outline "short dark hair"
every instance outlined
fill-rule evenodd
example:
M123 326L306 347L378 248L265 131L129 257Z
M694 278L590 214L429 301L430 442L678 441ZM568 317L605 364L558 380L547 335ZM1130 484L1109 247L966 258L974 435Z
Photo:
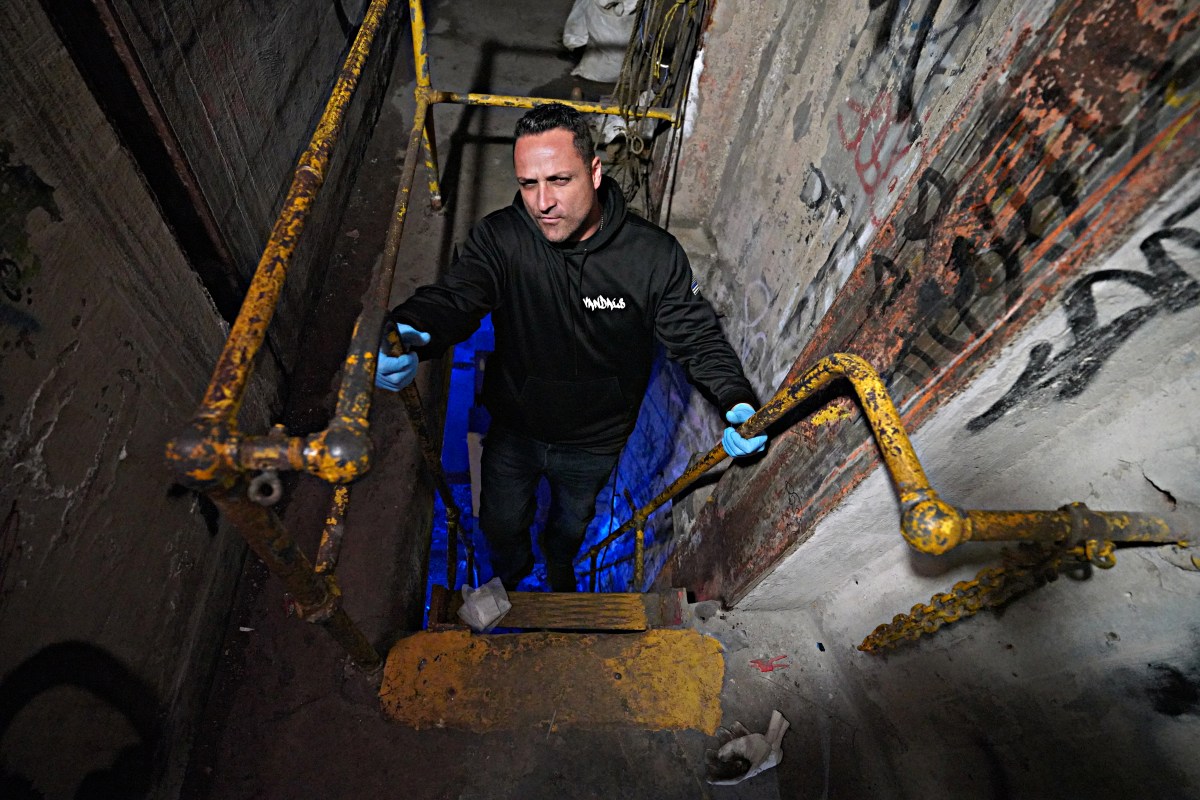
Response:
M590 126L582 113L561 103L549 103L533 107L517 121L514 135L516 139L529 135L534 135L561 128L572 132L575 149L580 155L585 165L590 165L595 155L595 144Z

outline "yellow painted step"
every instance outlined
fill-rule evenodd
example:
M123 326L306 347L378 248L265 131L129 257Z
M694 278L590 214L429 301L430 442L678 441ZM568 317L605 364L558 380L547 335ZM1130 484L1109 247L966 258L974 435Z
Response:
M519 729L546 725L590 728L620 725L651 729L695 729L713 734L721 720L720 697L724 666L719 643L692 630L657 630L628 634L579 634L546 632L500 635L475 635L465 629L417 633L399 641L388 655L380 695L384 712L393 719L416 729L443 727L481 732Z

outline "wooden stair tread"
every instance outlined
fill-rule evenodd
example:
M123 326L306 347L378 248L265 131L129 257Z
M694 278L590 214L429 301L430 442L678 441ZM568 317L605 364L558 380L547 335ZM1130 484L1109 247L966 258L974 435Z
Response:
M654 593L583 593L509 592L508 597L512 607L497 624L504 629L601 631L643 631L655 628L677 627L683 624L683 611L687 603L682 589ZM439 586L435 586L430 611L430 627L461 624L456 612L462 605L461 593L451 593Z

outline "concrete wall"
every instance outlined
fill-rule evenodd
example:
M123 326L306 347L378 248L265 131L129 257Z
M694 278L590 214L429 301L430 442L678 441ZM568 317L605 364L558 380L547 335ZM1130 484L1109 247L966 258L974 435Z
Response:
M1179 529L1196 531L1200 500L1195 466L1200 450L1200 188L1196 171L1200 3L884 2L840 5L777 1L717 4L707 36L692 136L685 142L676 207L690 226L702 278L763 397L831 352L858 352L884 376L935 488L952 504L973 508L1052 509L1069 502L1162 515ZM854 649L875 626L1001 561L999 546L967 545L940 559L913 553L899 536L899 505L856 403L834 399L819 416L775 430L769 454L677 502L671 556L658 580L734 605L733 619L780 641L799 669L767 680L795 729L780 787L799 797L1052 796L1191 796L1200 790L1193 752L1200 740L1196 553L1164 548L1122 550L1113 571L1074 571L1004 610L972 617L881 658ZM692 404L682 438L708 448L713 420Z
M781 677L793 690L777 699L791 720L799 719L788 753L798 761L781 780L795 797L1059 796L1066 797L1191 797L1200 791L1200 769L1192 756L1200 742L1200 570L1174 547L1119 549L1113 570L1073 570L1008 604L1001 613L987 610L877 656L855 648L877 626L1003 561L996 545L966 543L944 557L921 556L898 536L899 506L885 470L877 469L816 525L812 535L738 604L737 610L792 656L797 674ZM1135 509L1161 515L1181 527L1200 519L1200 417L1194 412L1200 397L1200 305L1172 312L1149 305L1146 293L1119 279L1095 285L1102 320L1145 318L1078 397L1062 398L1049 386L1027 398L1013 411L982 427L971 423L1018 384L1028 354L1043 345L1067 353L1077 342L1061 306L1027 329L978 380L934 414L913 437L935 487L953 504L971 508L1053 508L1076 500L1098 509ZM1196 230L1200 214L1185 207L1196 191L1190 186L1159 203L1128 242L1105 262L1105 269L1146 274L1142 245L1164 229ZM1195 274L1200 263L1196 253L1170 248Z
M797 3L718 4L708 35L692 138L685 143L678 208L710 230L718 252L707 287L763 396L829 352L855 351L877 367L912 428L974 380L1022 328L1046 312L1052 297L1081 309L1075 282L1129 238L1135 222L1164 187L1178 185L1195 152L1196 4L953 3L933 1L800 10ZM769 456L723 481L709 519L701 515L679 543L674 577L708 596L737 600L758 580L743 564L771 564L807 537L814 523L867 474L876 456L855 405L844 400L829 413L778 433ZM1080 344L1051 364L1044 348L1035 355L1042 360L1010 400L1047 380L1069 394L1083 388L1128 333L1129 319L1111 328L1082 314L1072 319ZM1153 290L1155 308L1181 290L1177 303L1188 304L1185 278L1175 277ZM762 19L778 19L777 36L762 37ZM705 534L734 526L739 536Z
M24 796L31 788L48 796L176 796L246 548L205 502L175 486L162 456L166 441L180 431L202 394L228 330L155 204L152 192L38 3L0 5L0 97L6 110L0 134L0 475L0 797ZM313 14L292 3L117 4L141 58L245 275L251 271L346 46L345 3L326 4ZM275 356L291 359L308 309L304 298L322 271L322 244L332 234L390 71L375 56L351 111L349 128L299 254L273 340ZM276 357L263 353L240 420L244 430L261 433L281 406L282 379ZM376 53L388 54L392 39L385 35Z
M223 235L244 287L250 280L289 185L293 167L308 142L368 1L297 3L286 0L249 0L156 4L119 0L113 6ZM365 94L373 99L354 102L308 229L296 255L270 337L275 354L288 373L292 372L304 321L326 269L334 235L352 183L355 165L359 163L378 109L379 81L386 81L390 69L367 69ZM389 64L397 10L394 6L373 54L386 53Z

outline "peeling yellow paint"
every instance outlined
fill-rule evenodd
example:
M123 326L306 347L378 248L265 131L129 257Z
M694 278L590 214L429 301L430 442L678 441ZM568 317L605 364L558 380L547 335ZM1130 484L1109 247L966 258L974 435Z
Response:
M852 412L840 404L831 404L812 416L809 421L813 426L819 426L831 423L852 417Z
M1179 85L1177 81L1170 81L1165 92L1164 101L1165 105L1172 108L1180 108L1192 102L1198 97L1200 97L1200 92L1193 91L1183 92L1179 92Z
M418 729L444 727L477 731L510 730L547 725L583 728L611 725L628 725L651 729L697 729L712 734L721 721L720 696L724 665L718 642L689 630L654 630L639 634L599 635L553 633L477 636L466 631L420 632L399 641L388 656L380 695L384 712L394 720Z

